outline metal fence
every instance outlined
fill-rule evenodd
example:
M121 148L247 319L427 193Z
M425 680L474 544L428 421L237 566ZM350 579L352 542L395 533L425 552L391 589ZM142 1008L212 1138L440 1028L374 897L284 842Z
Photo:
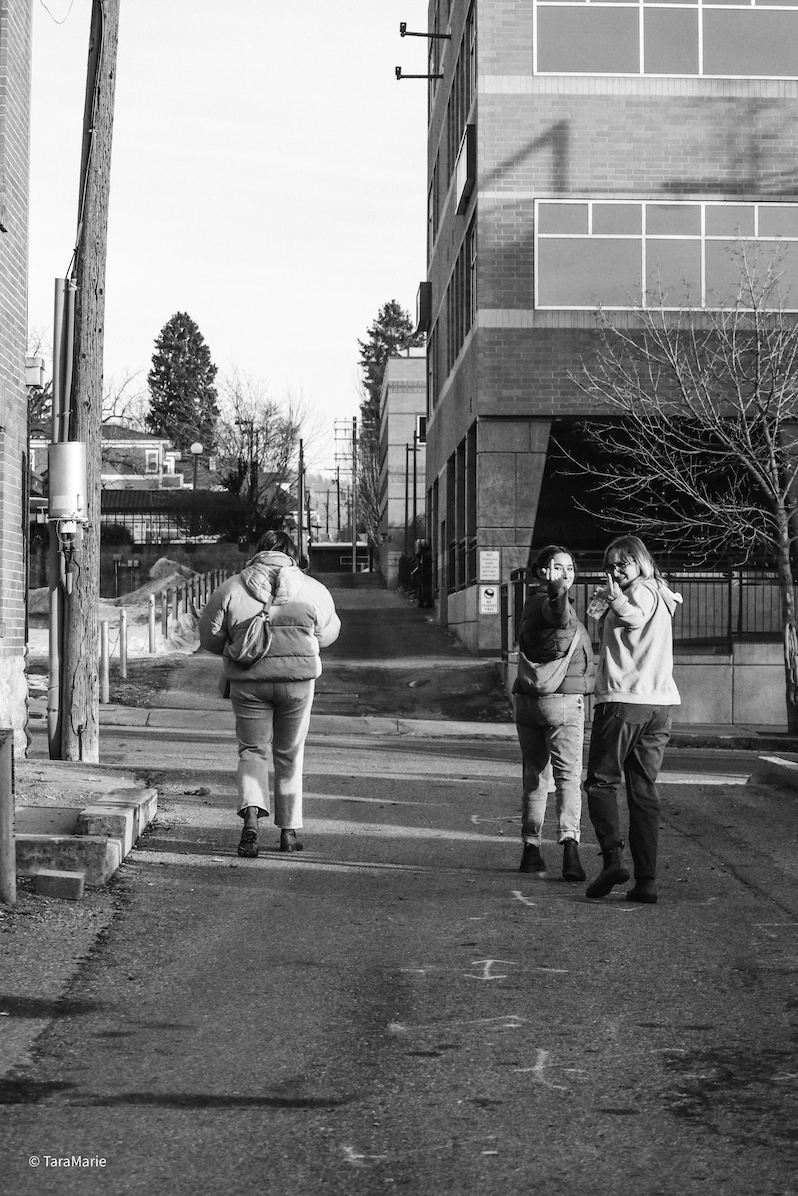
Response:
M780 591L777 576L774 571L730 569L725 571L702 572L673 570L668 573L668 584L684 598L674 614L674 644L683 648L719 648L730 652L734 640L780 640L782 635ZM510 581L502 586L503 609L507 612L502 621L502 652L505 657L517 643L521 612L529 587L537 584L536 578L526 568L511 572ZM605 583L604 573L591 571L579 574L570 593L578 616L595 638L598 633L598 624L586 618L586 610L595 589Z

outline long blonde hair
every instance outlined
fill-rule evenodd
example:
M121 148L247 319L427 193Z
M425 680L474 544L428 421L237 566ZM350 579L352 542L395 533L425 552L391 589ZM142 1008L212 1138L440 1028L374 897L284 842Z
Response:
M656 565L649 551L641 539L633 535L626 535L615 538L607 547L604 554L604 569L608 564L608 559L611 552L618 554L623 558L636 564L642 577L654 581L658 585L665 585L665 580Z

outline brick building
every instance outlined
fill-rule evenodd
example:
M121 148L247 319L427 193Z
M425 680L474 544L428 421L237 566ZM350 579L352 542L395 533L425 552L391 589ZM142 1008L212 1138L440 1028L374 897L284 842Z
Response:
M530 546L556 537L585 552L596 548L595 529L577 516L552 461L575 419L590 414L572 377L594 346L597 304L613 312L614 322L634 326L633 308L666 297L666 307L711 307L716 295L726 301L739 276L739 238L784 253L780 300L787 309L798 309L798 1L678 0L431 0L428 31L446 36L429 40L430 79L429 144L428 278L431 290L428 348L427 487L440 616L474 652L496 652L500 641L494 582L526 562Z
M31 31L31 0L0 0L0 304L3 313L0 322L0 511L0 726L15 729L15 751L24 752L27 691L25 672L27 523L27 403L26 380L29 151Z

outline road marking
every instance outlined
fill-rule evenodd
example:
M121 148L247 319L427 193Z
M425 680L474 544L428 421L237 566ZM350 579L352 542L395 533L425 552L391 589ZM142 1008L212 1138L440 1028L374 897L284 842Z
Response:
M682 785L689 784L698 785L721 786L746 785L748 781L748 775L714 773L706 773L686 771L661 771L657 778L657 785Z
M498 1017L445 1021L409 1026L405 1023L397 1021L390 1022L387 1028L389 1033L401 1034L414 1032L418 1033L428 1031L439 1032L457 1027L482 1026L490 1025L496 1029L519 1029L529 1020L516 1014L505 1014Z
M507 978L507 974L492 974L492 968L494 964L506 964L512 966L517 966L516 962L498 959L471 960L472 966L483 965L482 975L478 974L465 973L466 977L486 981L502 979Z
M548 1061L550 1053L549 1051L538 1048L536 1062L534 1066L530 1068L514 1068L513 1070L519 1074L530 1074L534 1081L546 1087L562 1091L567 1091L567 1087L563 1085L555 1084L546 1079L544 1072L546 1067L549 1066Z
M361 1167L368 1162L378 1162L387 1161L389 1157L387 1154L377 1155L357 1154L352 1146L343 1146L343 1150L346 1162L357 1167Z

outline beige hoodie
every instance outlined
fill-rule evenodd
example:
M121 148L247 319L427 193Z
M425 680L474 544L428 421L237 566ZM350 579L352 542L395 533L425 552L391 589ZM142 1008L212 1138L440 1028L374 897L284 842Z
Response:
M680 705L680 697L673 679L673 643L672 622L674 610L683 599L662 583L638 577L611 603L604 620L595 690L595 703L618 702L652 705Z

